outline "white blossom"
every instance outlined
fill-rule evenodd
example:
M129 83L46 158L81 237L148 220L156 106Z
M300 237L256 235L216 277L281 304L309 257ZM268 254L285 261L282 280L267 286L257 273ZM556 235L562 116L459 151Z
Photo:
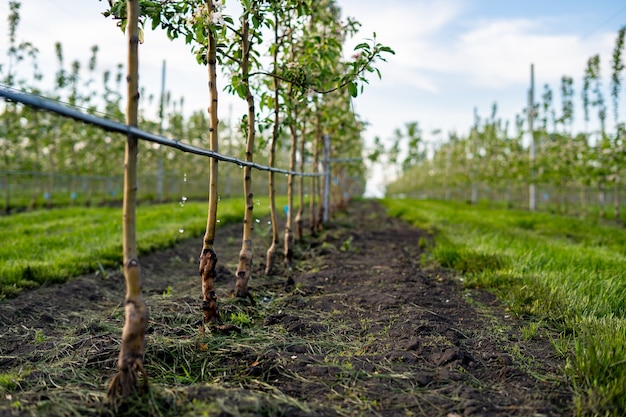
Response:
M218 25L219 26L224 25L225 22L223 16L221 12L214 12L212 16L212 20L214 25Z
M212 4L213 8L216 12L220 12L224 10L225 6L222 2L221 0L212 0Z

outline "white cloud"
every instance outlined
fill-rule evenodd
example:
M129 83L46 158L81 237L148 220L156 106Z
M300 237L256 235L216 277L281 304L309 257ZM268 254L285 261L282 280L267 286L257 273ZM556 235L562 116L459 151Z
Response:
M420 69L427 69L431 66L427 60L431 59L425 53L433 41L462 11L461 2L457 1L389 1L383 5L378 1L340 0L344 17L353 17L362 24L360 32L356 38L346 43L349 50L365 37L370 38L375 31L377 37L377 41L392 48L396 54L392 56L386 56L388 62L379 64L385 82L394 85L410 85L425 91L434 92L438 89L432 77L425 73L419 73Z
M579 36L571 33L556 34L546 33L552 23L552 20L543 20L511 19L503 20L481 21L475 28L460 35L455 50L455 57L450 58L458 62L454 67L469 78L476 86L497 89L508 85L529 82L529 63L534 63L536 71L547 82L554 82L564 75L581 75L587 58L596 53L610 51L612 41L606 37L583 39Z
M388 58L388 64L381 64L384 80L389 83L411 85L423 91L434 93L443 91L449 83L442 75L449 75L464 79L468 87L498 90L511 86L529 83L529 67L533 62L539 79L546 83L558 83L562 75L582 76L587 58L600 52L607 64L614 39L605 34L584 38L573 30L567 30L567 20L558 20L552 17L538 19L490 17L468 22L466 3L458 1L391 1L380 7L369 1L342 0L344 15L353 16L362 23L362 37L376 30L379 41L394 48L396 55Z

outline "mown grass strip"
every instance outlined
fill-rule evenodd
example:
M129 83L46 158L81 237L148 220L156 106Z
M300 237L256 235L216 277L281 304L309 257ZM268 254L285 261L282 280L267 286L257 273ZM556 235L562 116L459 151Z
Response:
M43 210L0 217L0 299L14 295L23 289L51 282L63 282L72 277L96 270L118 266L122 258L122 225L120 208L99 207L95 208L71 208ZM183 239L202 234L206 226L206 203L187 202L182 205L178 203L139 206L137 212L138 249L141 254L168 247ZM219 225L243 219L244 204L241 199L222 199L219 204L218 215ZM269 212L268 199L257 199L254 214L259 217L266 216Z
M562 332L562 339L554 342L567 356L566 370L576 394L575 399L577 412L583 415L626 415L626 275L624 267L626 260L626 232L622 227L593 221L525 211L492 209L447 202L387 199L383 201L391 215L402 218L413 224L436 232L436 243L433 253L434 260L444 267L449 267L464 273L465 285L492 289L513 312L535 323L546 323Z

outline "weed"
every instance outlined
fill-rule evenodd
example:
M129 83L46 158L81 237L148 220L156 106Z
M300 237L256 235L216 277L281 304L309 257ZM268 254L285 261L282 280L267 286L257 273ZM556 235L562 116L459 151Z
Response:
M345 252L349 252L354 249L352 248L353 236L349 236L342 244L340 248L341 251Z
M163 297L167 297L172 295L172 289L171 285L168 285L164 291L163 291L162 295Z
M230 315L230 320L232 324L243 327L247 327L251 325L252 324L252 320L246 313L239 311L240 312L232 313Z
M539 329L542 327L542 321L535 321L533 322L529 322L526 326L522 327L521 332L523 340L528 341L536 337L538 334Z
M35 337L34 335L35 343L37 344L41 344L45 342L45 336L42 330L40 329L36 329L35 332Z
M20 378L19 375L12 373L0 373L0 393L11 392L18 386L18 382Z

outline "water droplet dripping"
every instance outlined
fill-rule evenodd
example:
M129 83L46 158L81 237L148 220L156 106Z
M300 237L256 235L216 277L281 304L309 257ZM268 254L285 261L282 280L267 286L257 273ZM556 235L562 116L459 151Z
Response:
M180 234L184 233L184 229L183 228L179 228L178 231Z
M273 223L270 221L268 221L267 224L270 225Z
M187 176L185 172L184 175L183 181L186 182L187 182Z
M216 222L219 223L222 221L219 219L217 219Z
M256 223L260 223L260 219L255 219Z
M218 195L218 202L221 201L221 195Z
M182 202L186 202L187 201L187 197L186 196L182 196L181 199Z

